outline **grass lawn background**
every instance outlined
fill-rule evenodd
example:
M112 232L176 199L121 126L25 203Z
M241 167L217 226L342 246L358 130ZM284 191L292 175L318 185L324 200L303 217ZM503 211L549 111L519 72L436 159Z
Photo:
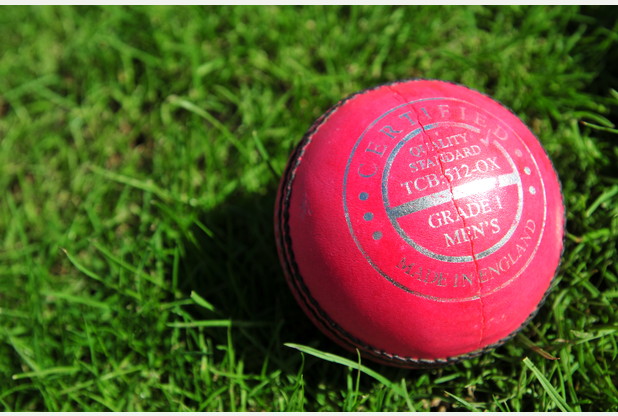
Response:
M378 410L618 410L618 267L618 133L618 12L610 7L1 7L0 12L0 299L0 407L4 410L164 411L169 410ZM414 371L385 367L363 360L360 372L356 356L338 348L315 329L296 305L284 281L275 251L272 216L276 187L290 151L314 120L345 95L380 83L415 77L444 79L473 87L505 103L531 127L551 156L562 182L567 212L566 250L555 288L534 321L513 340L487 355L442 369ZM298 344L335 355L318 358L313 350L303 353L284 344Z

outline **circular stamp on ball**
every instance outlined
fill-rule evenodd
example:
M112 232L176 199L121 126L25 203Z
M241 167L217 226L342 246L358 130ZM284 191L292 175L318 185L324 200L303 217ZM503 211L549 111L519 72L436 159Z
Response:
M419 296L439 301L454 302L476 299L504 288L522 275L537 252L544 230L547 213L546 191L539 167L524 139L503 119L508 110L491 112L463 99L448 97L436 97L416 100L390 108L370 123L356 141L349 156L344 174L343 193L344 213L351 236L367 262L381 275L403 290Z

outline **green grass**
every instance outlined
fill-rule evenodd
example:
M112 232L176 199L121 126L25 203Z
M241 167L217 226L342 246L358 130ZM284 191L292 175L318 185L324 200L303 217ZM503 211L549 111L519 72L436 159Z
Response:
M618 14L615 8L541 7L21 7L0 7L0 322L0 409L13 411L320 410L512 410L618 410L618 268L618 133L618 77ZM379 83L414 77L446 79L478 89L507 104L534 130L552 158L561 179L568 212L566 248L556 286L542 310L522 334L490 354L437 370L410 371L376 365L338 348L314 328L292 299L277 261L272 225L275 190L289 153L313 120L344 96Z

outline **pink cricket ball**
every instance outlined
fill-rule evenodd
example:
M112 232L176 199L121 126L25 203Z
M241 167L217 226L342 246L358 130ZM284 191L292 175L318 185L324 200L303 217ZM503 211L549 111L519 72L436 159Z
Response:
M275 213L275 227L279 255L291 290L304 311L323 332L341 345L382 363L412 368L444 364L475 356L508 340L532 318L547 293L560 261L565 223L561 187L551 162L536 137L512 112L484 94L453 83L431 80L412 80L383 85L351 95L334 106L310 128L290 158L279 189Z

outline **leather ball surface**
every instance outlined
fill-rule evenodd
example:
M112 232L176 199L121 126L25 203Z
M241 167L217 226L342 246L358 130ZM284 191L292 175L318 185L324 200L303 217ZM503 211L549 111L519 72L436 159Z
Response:
M549 289L562 255L565 217L560 185L555 170L537 138L512 112L484 94L456 84L430 80L412 80L383 85L353 95L341 101L315 122L292 154L281 182L275 210L275 228L280 259L293 294L312 321L333 340L351 350L358 349L367 357L383 363L407 367L439 365L471 357L504 342L532 318Z

